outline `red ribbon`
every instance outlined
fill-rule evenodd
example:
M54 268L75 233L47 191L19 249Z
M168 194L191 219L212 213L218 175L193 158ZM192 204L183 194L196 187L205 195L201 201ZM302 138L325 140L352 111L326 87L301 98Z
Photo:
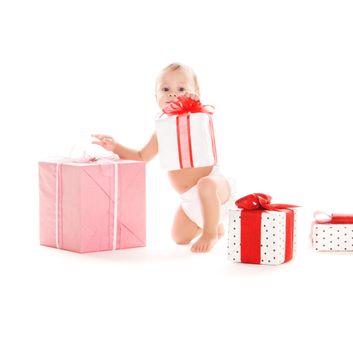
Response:
M192 98L182 95L177 98L177 101L169 103L162 111L167 115L169 116L186 114L187 113L206 113L212 115L214 111L210 111L207 107L207 106L202 105L200 101L192 99Z
M340 214L336 213L331 215L321 211L317 211L314 213L315 223L320 224L324 224L328 223L335 224L353 224L353 214Z
M293 253L294 223L294 212L290 209L297 206L293 205L287 204L271 204L271 196L261 193L255 193L243 197L237 200L235 203L239 208L243 209L241 213L241 261L247 263L255 263L260 264L261 258L261 218L264 210L268 210L281 211L286 213L286 237L285 258L284 263L292 259Z

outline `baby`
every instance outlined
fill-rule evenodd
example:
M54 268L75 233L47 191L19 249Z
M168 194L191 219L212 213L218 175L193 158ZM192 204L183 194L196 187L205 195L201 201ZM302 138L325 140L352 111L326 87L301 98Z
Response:
M223 220L231 200L232 184L220 174L217 166L204 166L206 167L190 168L169 171L168 173L171 184L181 197L181 205L176 212L172 229L172 236L177 244L187 244L200 235L197 241L192 244L191 252L208 252L224 234ZM168 104L175 101L179 95L185 95L198 101L200 92L196 74L188 67L178 63L172 63L162 70L156 81L156 100L161 109L165 108ZM148 162L158 154L158 140L154 132L147 144L140 151L127 148L116 142L111 136L96 134L91 136L97 139L91 143L101 145L104 149L114 152L122 159L136 160Z

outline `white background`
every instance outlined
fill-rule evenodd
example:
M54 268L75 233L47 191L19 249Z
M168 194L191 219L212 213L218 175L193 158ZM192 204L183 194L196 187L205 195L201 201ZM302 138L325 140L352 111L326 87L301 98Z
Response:
M323 209L333 212L352 212L352 130L348 125L352 116L353 70L353 9L350 1L182 1L2 1L0 5L0 61L1 171L0 175L1 231L0 348L5 349L128 349L233 348L296 349L300 346L350 348L350 328L352 311L351 254L327 254L314 252L310 247L309 233L312 210ZM270 193L275 201L302 205L302 219L299 227L297 255L292 262L278 267L232 264L226 260L226 239L222 240L210 254L192 255L189 246L176 246L170 236L170 228L178 200L156 158L147 167L147 248L82 255L38 246L38 184L37 161L49 156L66 155L73 145L89 145L91 133L109 133L122 143L133 148L141 148L153 132L157 107L154 95L155 78L163 67L175 60L190 65L200 78L202 102L216 106L215 124L218 150L223 171L236 179L239 196L254 192Z

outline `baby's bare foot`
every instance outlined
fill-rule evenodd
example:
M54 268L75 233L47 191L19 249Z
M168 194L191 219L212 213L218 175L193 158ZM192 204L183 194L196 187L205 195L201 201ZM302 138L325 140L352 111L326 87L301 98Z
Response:
M218 235L202 234L200 238L192 245L191 250L192 252L201 253L210 251L217 242L218 238Z
M218 238L219 239L223 237L225 233L224 230L224 225L221 223L220 223L217 228Z

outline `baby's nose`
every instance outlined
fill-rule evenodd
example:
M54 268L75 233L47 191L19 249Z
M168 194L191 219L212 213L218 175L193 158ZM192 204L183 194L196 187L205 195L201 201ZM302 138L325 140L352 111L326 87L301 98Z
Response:
M175 93L169 93L169 95L167 96L172 97L177 97L177 94Z

